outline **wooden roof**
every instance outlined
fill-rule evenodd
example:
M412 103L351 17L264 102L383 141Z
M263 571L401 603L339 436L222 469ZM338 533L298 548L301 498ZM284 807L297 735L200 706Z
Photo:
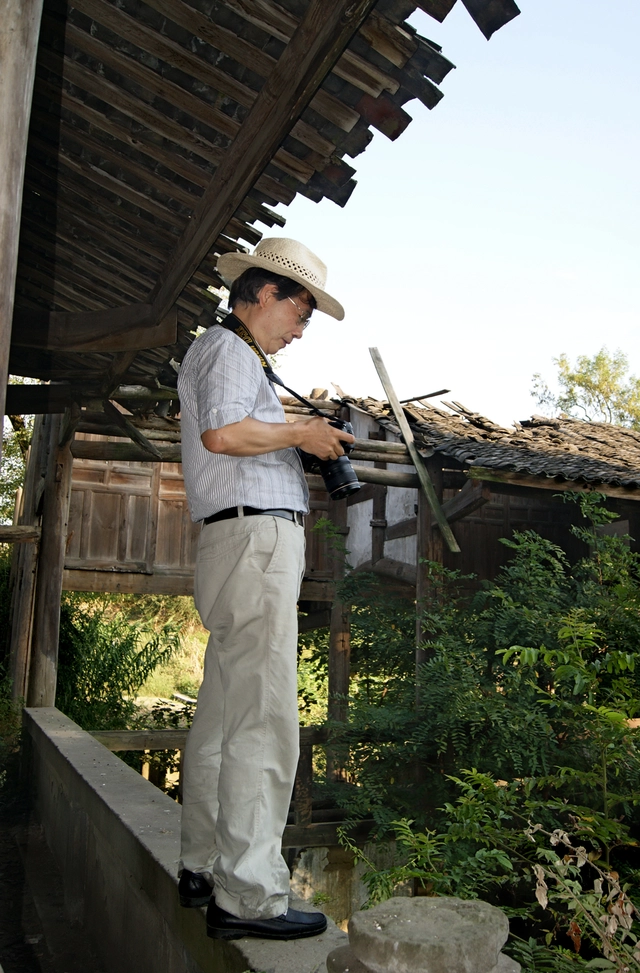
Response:
M429 404L406 404L405 410L419 447L441 455L474 478L505 481L518 485L563 489L565 485L579 485L622 498L637 499L632 492L640 490L640 431L610 424L589 422L564 416L557 418L537 416L505 428L456 402L445 402L446 410ZM396 435L399 431L388 403L370 399L347 399L343 401L354 404Z
M405 21L418 6L441 22L456 0L135 0L45 0L26 167L10 371L106 396L121 382L153 385L171 357L180 359L217 299L206 288L220 283L214 268L218 254L258 243L264 228L282 227L285 221L271 207L292 201L298 192L316 202L325 197L343 206L356 186L351 162L369 143L374 128L395 140L412 120L403 105L417 97L430 109L443 97L438 87L452 66L437 45L418 35ZM486 37L520 12L513 0L462 0Z

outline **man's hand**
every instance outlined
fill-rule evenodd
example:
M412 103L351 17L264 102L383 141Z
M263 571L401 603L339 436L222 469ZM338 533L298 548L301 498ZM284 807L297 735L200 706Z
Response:
M204 432L201 437L204 447L212 452L238 456L247 456L258 455L289 447L298 447L322 460L336 459L344 453L342 442L354 442L354 436L330 425L327 419L319 417L288 423L265 423L247 416L239 422Z
M301 439L298 444L304 451L312 454L323 460L334 460L344 454L342 442L353 443L355 440L354 436L329 424L327 419L320 417L315 417L308 420L304 420L294 423L295 427L302 433Z

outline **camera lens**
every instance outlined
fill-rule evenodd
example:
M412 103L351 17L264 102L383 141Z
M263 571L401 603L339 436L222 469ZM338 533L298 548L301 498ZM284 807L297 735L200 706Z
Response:
M323 461L318 464L327 490L331 498L335 500L345 498L359 490L361 486L347 456L341 456L333 461Z

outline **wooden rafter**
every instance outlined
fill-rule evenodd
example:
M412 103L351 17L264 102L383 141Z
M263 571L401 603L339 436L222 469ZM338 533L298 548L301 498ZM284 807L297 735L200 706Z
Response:
M225 156L167 265L154 295L154 307L159 317L172 306L193 273L274 153L331 68L374 5L376 0L311 0L305 16L260 93L232 145Z

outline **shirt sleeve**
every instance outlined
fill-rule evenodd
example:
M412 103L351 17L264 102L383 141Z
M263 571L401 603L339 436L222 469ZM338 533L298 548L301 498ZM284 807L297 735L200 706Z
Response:
M259 359L249 347L234 335L230 333L219 342L204 348L199 362L196 394L199 429L201 435L209 429L216 429L242 420L252 413L263 377L263 371Z

